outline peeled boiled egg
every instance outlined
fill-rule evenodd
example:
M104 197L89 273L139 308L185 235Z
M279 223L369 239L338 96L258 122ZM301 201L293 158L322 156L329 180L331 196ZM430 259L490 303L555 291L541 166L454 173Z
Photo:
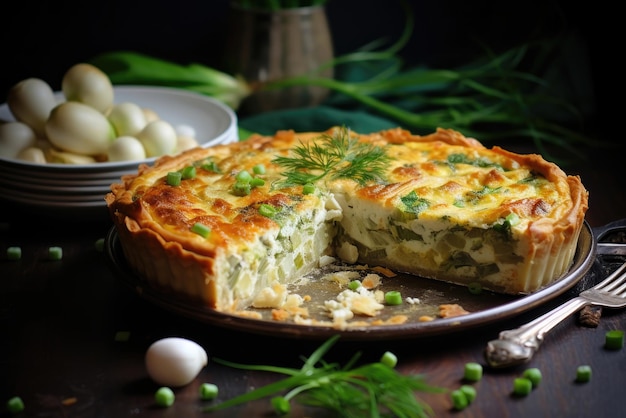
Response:
M146 158L146 152L141 142L133 136L120 136L114 140L114 141L109 147L107 151L107 157L108 161L125 161L142 160Z
M200 345L193 341L178 337L168 337L154 342L148 349L145 356L145 363L148 374L158 384L171 387L179 387L187 385L197 377L199 373L208 363L208 357L206 352Z
M8 122L0 124L0 157L10 158L14 158L23 150L36 144L37 140L36 134L30 126L21 122Z
M104 154L115 137L115 131L113 127L105 116L90 106L77 102L68 101L60 104L53 109L45 127L47 136L51 143L62 150L78 154L91 155Z
M146 126L147 122L146 117L141 107L135 103L127 102L114 104L107 116L109 120L115 128L118 136L133 136L137 134Z
M178 135L177 138L176 149L176 153L182 152L199 146L199 145L195 138L191 137Z
M147 157L157 157L168 154L172 154L176 151L177 139L177 135L175 130L171 124L163 120L155 120L147 124L142 131L136 135L145 148Z
M15 119L28 125L33 129L38 136L45 137L45 124L53 108L58 104L53 91L49 84L38 78L27 78L14 85L9 91L7 99L7 104Z
M79 63L72 66L64 75L62 81L62 90L65 96L68 101L76 101L87 105L101 112L105 112L112 107L114 100L114 90L108 75L98 68L88 63Z
M47 162L44 151L43 149L34 146L32 147L28 147L23 150L15 157L19 160L40 164L44 164Z

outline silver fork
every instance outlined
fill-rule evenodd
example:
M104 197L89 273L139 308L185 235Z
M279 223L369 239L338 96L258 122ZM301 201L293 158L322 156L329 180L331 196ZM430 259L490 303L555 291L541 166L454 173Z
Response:
M529 361L538 349L546 333L571 314L586 306L591 305L613 308L621 308L626 307L626 262L604 280L595 286L582 292L577 296L534 320L516 329L502 331L497 339L489 342L485 350L485 357L490 367L501 368L517 365Z

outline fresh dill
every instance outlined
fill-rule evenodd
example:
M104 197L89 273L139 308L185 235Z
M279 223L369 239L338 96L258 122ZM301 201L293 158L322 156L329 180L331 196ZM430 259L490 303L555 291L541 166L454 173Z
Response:
M426 383L423 375L404 375L381 361L354 367L360 356L359 351L342 367L336 363L328 363L322 358L340 336L336 335L327 340L308 357L300 369L263 365L245 365L214 358L216 363L239 369L265 371L283 374L289 376L282 379L207 408L205 412L217 411L267 397L271 397L271 404L276 412L282 415L290 412L290 400L297 400L300 404L327 409L336 413L340 417L388 417L425 418L433 415L432 408L417 398L415 392L445 393L446 389L431 386Z
M302 142L292 149L294 156L278 156L272 161L285 169L283 175L286 179L281 183L286 186L312 184L323 178L336 179L344 178L353 180L362 185L372 181L384 181L384 174L390 160L385 148L369 143L362 142L350 135L350 131L343 126L332 134L322 134L319 139L308 142Z

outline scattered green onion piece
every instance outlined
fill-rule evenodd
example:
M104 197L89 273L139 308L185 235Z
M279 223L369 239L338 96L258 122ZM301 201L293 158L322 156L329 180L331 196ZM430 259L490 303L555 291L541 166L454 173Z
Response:
M348 285L348 287L349 289L354 291L358 289L358 288L362 286L362 283L358 280L352 280Z
M253 167L253 173L257 174L257 175L261 174L265 174L266 172L265 166L262 164L258 164Z
M514 226L520 223L520 219L518 215L515 213L510 213L510 214L506 216L505 220L509 223L510 226Z
M191 231L203 237L203 238L207 238L210 234L211 233L211 229L207 226L201 223L197 222L192 226Z
M168 407L173 405L175 400L175 395L173 391L168 387L161 387L156 391L155 396L155 401L158 406L163 407Z
M483 368L481 364L474 362L466 363L464 370L464 379L468 381L473 381L473 382L481 380L483 373Z
M315 192L315 187L312 183L308 183L303 186L303 194L307 195Z
M524 396L529 395L532 389L533 385L530 379L523 377L518 378L514 378L513 394L520 396Z
M8 260L17 260L21 259L22 253L21 247L13 246L12 247L8 247L6 252Z
M266 216L270 218L274 216L278 213L278 209L275 207L266 203L263 203L259 208L259 213L264 216Z
M271 399L271 403L276 413L280 415L284 415L288 413L291 410L289 402L285 397L281 396L276 396Z
M238 196L246 196L250 194L251 190L251 186L249 182L237 181L233 186L233 193Z
M468 284L468 289L470 293L475 295L483 293L482 292L482 286L480 283L476 282L473 282Z
M582 365L577 368L576 375L576 381L582 383L590 381L592 373L591 367L588 365Z
M261 204L259 207L259 213L264 216L271 218L271 217L275 216L278 211L279 210L275 207L269 204Z
M218 173L220 172L218 168L216 163L214 161L210 161L212 162L205 163L201 165L201 168L205 169L205 170L213 172Z
M168 172L167 174L166 181L168 185L173 186L177 186L181 185L182 173L178 172Z
M119 342L127 342L130 338L130 332L128 331L119 331L115 333L114 341Z
M401 305L402 303L402 296L400 292L398 291L389 291L384 294L385 302L389 305Z
M7 407L8 411L12 414L17 414L25 410L25 406L22 399L18 396L14 396L7 401Z
M386 365L391 368L395 368L398 362L397 357L395 354L389 351L386 351L382 356L380 360L381 363Z
M469 385L462 385L459 389L460 391L464 393L467 399L468 403L472 403L475 399L477 395L476 389L473 386Z
M196 168L193 166L188 166L182 169L181 175L183 179L190 179L195 178L196 174Z
M61 247L55 246L53 246L48 248L48 256L49 260L57 261L62 259L63 255L63 251Z
M522 377L526 378L530 380L533 386L533 388L536 388L540 383L542 379L542 375L541 371L537 368L529 368L524 371Z
M469 403L468 399L466 395L462 390L458 389L457 390L453 390L450 395L452 400L453 408L456 410L461 410L465 409L468 405Z
M217 385L210 383L202 383L199 390L200 392L200 396L202 400L212 400L216 398L218 394L219 390L217 386Z
M250 180L250 183L251 187L259 187L264 185L266 181L260 178L254 178Z
M244 170L241 170L236 176L236 178L238 182L242 182L249 183L252 178L252 176L248 171Z
M606 332L605 337L605 348L612 350L617 350L621 349L624 345L624 331L620 330L611 330Z
M94 246L97 252L103 252L104 248L105 239L104 238L100 238L95 241Z

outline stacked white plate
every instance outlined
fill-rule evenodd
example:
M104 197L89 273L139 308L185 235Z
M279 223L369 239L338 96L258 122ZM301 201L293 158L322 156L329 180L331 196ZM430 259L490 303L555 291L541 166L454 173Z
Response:
M150 164L154 162L155 158L138 161L120 162L108 162L78 165L68 164L39 164L0 157L0 197L4 200L34 209L43 214L58 214L87 219L100 218L106 215L105 195L110 191L110 184L119 182L123 175L136 172L140 163ZM229 107L218 101L206 96L183 90L163 87L119 86L114 88L115 103L132 102L156 112L160 118L175 126L184 125L193 127L197 142L204 147L234 142L238 141L237 120L236 114ZM15 121L6 103L0 107L0 121Z

